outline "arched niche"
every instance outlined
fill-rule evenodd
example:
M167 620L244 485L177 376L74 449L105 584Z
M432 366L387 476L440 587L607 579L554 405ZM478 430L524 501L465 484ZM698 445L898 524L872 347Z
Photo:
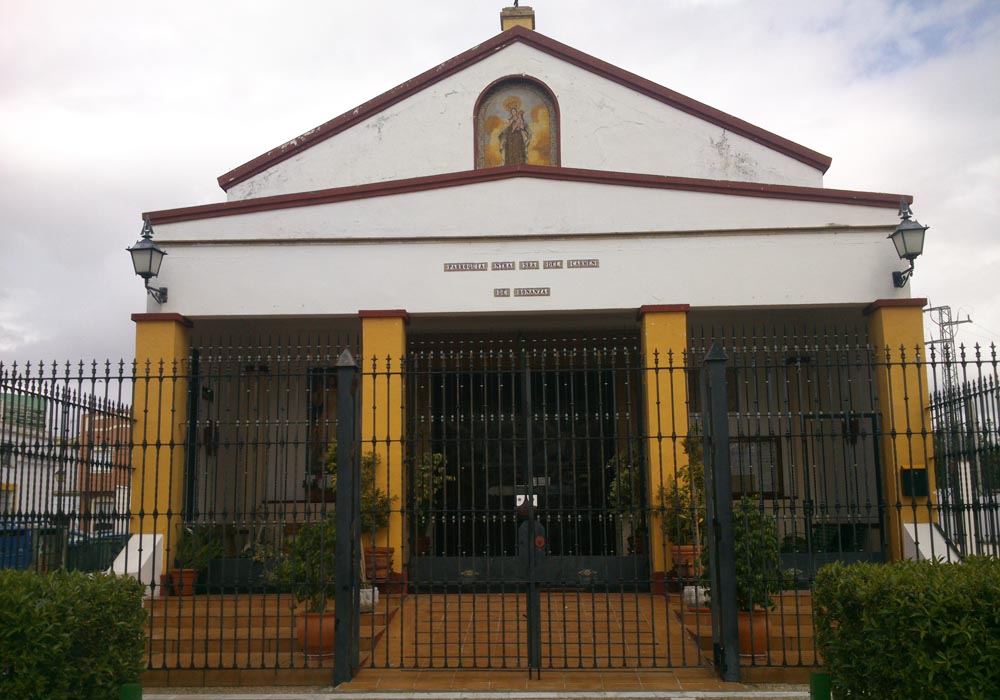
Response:
M550 166L559 166L559 119L558 106L550 90L541 82L522 76L514 76L498 80L485 89L478 99L475 111L476 169L523 164Z

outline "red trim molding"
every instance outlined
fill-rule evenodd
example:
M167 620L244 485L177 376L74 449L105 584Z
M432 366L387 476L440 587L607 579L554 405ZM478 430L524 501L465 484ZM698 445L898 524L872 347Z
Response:
M313 191L231 201L143 213L155 225L325 204L433 190L522 177L570 182L697 192L704 193L897 209L901 198L912 203L912 196L898 194L693 178L531 165L514 165Z
M641 319L646 313L658 313L679 312L688 313L691 308L689 304L662 304L660 305L643 305L639 307L637 316Z
M927 305L928 301L926 298L910 298L906 299L884 299L876 300L864 309L864 315L869 315L880 309L887 308L906 308L911 307L922 308Z
M131 320L136 323L145 322L161 322L165 321L176 322L189 327L193 327L193 322L183 315L176 313L135 313L131 315Z
M832 162L831 158L601 60L526 28L514 27L327 122L233 169L217 178L220 187L226 190L314 145L363 121L411 96L515 43L522 43L554 57L753 141L825 173Z
M408 323L410 318L408 313L406 310L398 309L392 310L359 310L358 315L361 319L372 318L402 318L404 323Z

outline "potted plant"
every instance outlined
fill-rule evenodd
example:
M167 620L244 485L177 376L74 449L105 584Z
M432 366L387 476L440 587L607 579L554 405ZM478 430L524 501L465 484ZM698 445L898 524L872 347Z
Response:
M222 534L223 550L219 557L212 559L208 564L205 583L210 591L226 592L230 591L247 592L261 589L265 583L265 570L275 551L273 544L278 538L277 529L284 526L269 519L266 509L262 504L257 509L252 519L219 526Z
M174 563L169 575L173 595L193 595L195 583L200 571L207 568L209 561L223 555L224 547L215 527L210 525L184 527L180 530L178 542L174 550Z
M412 488L417 554L429 554L430 544L434 524L432 510L435 498L447 482L455 478L446 474L444 457L442 453L423 452L418 459L412 460Z
M739 646L741 655L764 655L768 648L768 616L766 610L774 607L773 595L781 592L784 578L781 566L777 523L774 517L765 512L762 502L752 497L743 497L733 505L733 531L735 562L736 594L739 617Z
M379 455L372 450L362 455L360 469L360 522L365 565L365 571L370 581L381 584L388 582L394 553L394 547L375 545L376 533L387 526L393 503L398 500L396 496L391 497L379 488L376 483L376 471L381 462Z
M617 520L623 550L631 554L644 554L646 550L646 527L642 512L643 507L642 460L638 443L630 443L610 459L607 465L607 508Z
M399 498L395 496L391 497L378 487L376 480L377 469L381 463L381 459L375 451L368 451L362 455L359 472L360 480L360 523L365 569L368 579L377 583L384 583L388 581L395 548L386 546L374 546L376 533L387 526L393 503ZM328 448L327 465L332 492L335 496L337 487L336 464L336 441Z
M328 513L322 520L305 523L287 545L283 554L279 555L268 577L293 593L297 605L302 604L305 610L295 614L297 638L302 649L308 656L328 656L333 653L334 627L335 622L332 607L328 610L328 600L335 596L336 544L336 513Z
M302 483L305 490L308 501L314 503L334 503L337 465L337 441L333 440L329 444L324 457L321 469L317 471L313 471L308 473Z
M694 581L700 574L700 565L706 510L703 447L700 430L693 425L690 433L682 442L687 458L687 464L678 467L675 477L669 486L661 485L659 495L663 516L661 522L662 533L667 541L671 542L674 566L679 579L683 581Z

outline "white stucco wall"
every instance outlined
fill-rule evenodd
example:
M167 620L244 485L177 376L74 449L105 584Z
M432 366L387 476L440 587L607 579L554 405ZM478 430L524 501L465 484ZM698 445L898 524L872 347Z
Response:
M473 112L478 95L492 82L501 77L524 74L542 81L555 93L561 115L561 164L565 167L766 183L822 186L822 172L768 148L518 42L337 135L319 143L228 190L229 200L308 191L474 169Z
M169 303L149 310L181 313L190 317L306 315L353 315L360 309L405 308L411 313L505 312L634 308L644 304L687 303L700 308L863 303L909 294L892 286L891 271L902 266L886 236L898 219L891 209L517 178L447 189L157 226L157 240L169 253L157 280L170 288ZM445 271L446 263L514 262L515 270ZM496 297L494 289L549 288L548 297ZM569 260L597 260L597 267L568 270ZM546 260L563 260L563 269L544 269ZM521 261L538 261L539 270L521 269Z
M895 255L882 230L785 233L768 235L634 236L497 241L353 243L349 242L179 246L170 249L170 259L158 280L170 288L170 302L148 310L175 311L189 317L243 315L350 315L361 309L406 309L411 313L505 312L636 308L643 304L688 303L698 307L727 307L826 304L862 304L896 295L888 271ZM444 272L444 263L598 259L597 269L522 270L473 272ZM495 288L549 287L549 297L495 298Z

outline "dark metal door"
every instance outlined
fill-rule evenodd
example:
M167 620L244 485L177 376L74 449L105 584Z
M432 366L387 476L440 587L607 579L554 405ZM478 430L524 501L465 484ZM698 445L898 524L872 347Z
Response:
M413 483L427 485L410 489L411 536L410 583L418 593L448 595L453 605L470 599L470 627L499 630L483 637L483 649L470 649L469 666L576 667L598 664L594 658L629 657L621 634L609 643L608 595L626 596L650 589L649 557L644 547L647 515L640 404L641 384L635 347L593 349L577 345L559 348L526 344L461 351L433 349L411 352L408 367L410 405L409 442ZM592 630L595 615L601 635Z
M526 352L498 359L490 366L472 366L454 371L412 372L427 382L413 387L418 398L413 424L412 453L419 464L422 454L440 455L445 476L429 502L413 503L417 516L412 539L416 558L411 569L411 582L468 585L476 580L525 582L520 543L530 509L531 527L545 542L538 564L538 579L562 585L583 586L633 580L636 563L645 565L645 553L635 534L644 530L644 478L636 396L639 383L612 368L578 367L567 359ZM626 469L614 469L626 454L633 458Z

